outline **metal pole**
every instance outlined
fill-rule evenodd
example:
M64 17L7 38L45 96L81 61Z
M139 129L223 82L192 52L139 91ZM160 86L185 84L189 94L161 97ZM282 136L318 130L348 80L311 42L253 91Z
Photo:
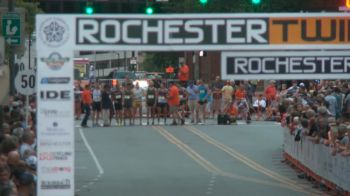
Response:
M126 67L127 69L127 64L126 51L124 51L124 71L127 71Z
M109 57L110 55L109 59L110 57L109 62L109 68L112 68L112 60L113 52L111 51L108 53L110 54Z
M14 83L15 73L15 68L14 61L15 63L14 54L14 50L13 46L10 45L9 48L9 62L10 80L10 95L14 95L15 91ZM8 12L13 12L14 10L14 4L15 0L8 0Z
M28 63L28 69L31 70L31 35L29 35L28 44L28 51L29 57L28 60L29 58Z

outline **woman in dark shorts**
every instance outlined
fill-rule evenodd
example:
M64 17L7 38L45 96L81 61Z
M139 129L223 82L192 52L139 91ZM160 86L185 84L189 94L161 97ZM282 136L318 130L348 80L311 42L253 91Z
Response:
M185 116L187 105L187 97L188 97L187 93L186 88L182 87L179 86L179 90L180 106L181 115L184 119L185 117Z
M164 83L161 83L160 88L158 90L157 102L158 114L157 112L158 119L158 123L159 125L160 117L161 116L165 117L164 118L164 124L166 124L166 120L168 113L167 109L168 107L167 100L166 98L168 93L168 89L166 88L165 87Z
M123 124L123 94L121 89L119 85L119 83L116 87L116 88L112 95L114 103L115 115L116 121L116 125L119 126Z
M149 86L146 93L146 97L147 111L147 125L149 125L149 115L151 112L152 121L152 125L154 125L154 118L156 107L156 99L157 91L154 87L154 85L152 81L150 81L149 84Z
M126 118L129 118L129 125L131 125L133 111L132 113L133 99L132 85L130 85L130 84L125 87L126 88L124 92L124 125L126 125Z

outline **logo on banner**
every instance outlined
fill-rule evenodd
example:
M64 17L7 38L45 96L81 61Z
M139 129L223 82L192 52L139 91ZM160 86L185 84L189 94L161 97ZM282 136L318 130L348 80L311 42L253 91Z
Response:
M66 173L70 173L72 172L72 168L70 167L59 167L56 166L52 167L41 167L41 173L51 174Z
M51 118L63 117L67 117L69 118L72 113L73 115L73 111L65 110L60 110L44 108L40 108L38 112L46 117Z
M57 47L61 46L66 43L69 37L69 28L65 21L59 18L47 18L40 26L40 38L43 42L45 44L48 46L53 47Z
M50 101L67 101L71 100L70 91L68 90L63 90L59 91L53 90L44 90L40 91L40 98L41 100Z
M60 126L59 125L57 122L53 122L51 126L47 126L45 129L45 131L40 132L41 135L46 136L66 136L71 134L64 128Z
M57 141L47 140L43 140L41 139L39 143L39 146L44 147L61 147L65 146L63 147L71 146L72 144L72 142L68 141Z
M68 57L63 57L60 53L56 52L54 52L50 54L49 57L45 58L41 58L41 61L46 63L46 64L49 68L53 70L57 70L61 69L64 65L64 64L70 60Z
M40 185L41 189L70 189L71 187L71 180L69 179L64 179L60 180L43 180Z
M44 152L39 154L39 160L56 161L65 161L71 158L72 156L72 152Z
M70 78L68 77L46 77L42 78L40 83L43 84L68 84L70 82Z
M46 131L51 132L62 132L66 130L61 127L58 126L60 125L56 122L54 122L53 121L52 126L48 127L46 127Z

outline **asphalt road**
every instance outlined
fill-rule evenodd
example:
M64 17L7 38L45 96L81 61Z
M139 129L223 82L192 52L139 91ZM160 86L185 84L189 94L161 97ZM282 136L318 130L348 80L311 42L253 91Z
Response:
M323 194L312 188L312 184L304 180L298 180L296 171L286 164L281 162L282 158L282 130L279 125L272 122L255 122L249 125L244 124L225 126L214 125L158 126L140 126L76 129L76 194L83 196L188 196L200 196L211 195L215 196L244 195L318 195Z

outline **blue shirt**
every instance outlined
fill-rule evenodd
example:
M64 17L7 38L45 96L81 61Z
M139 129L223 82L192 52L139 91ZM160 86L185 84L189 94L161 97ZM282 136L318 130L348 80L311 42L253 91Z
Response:
M191 86L192 85L188 86L186 90L188 94L188 99L191 100L198 100L198 96L196 92L198 91L198 87L195 85L194 84L191 89Z
M207 96L207 89L204 85L200 85L198 88L199 92L199 100L202 101L206 100Z

